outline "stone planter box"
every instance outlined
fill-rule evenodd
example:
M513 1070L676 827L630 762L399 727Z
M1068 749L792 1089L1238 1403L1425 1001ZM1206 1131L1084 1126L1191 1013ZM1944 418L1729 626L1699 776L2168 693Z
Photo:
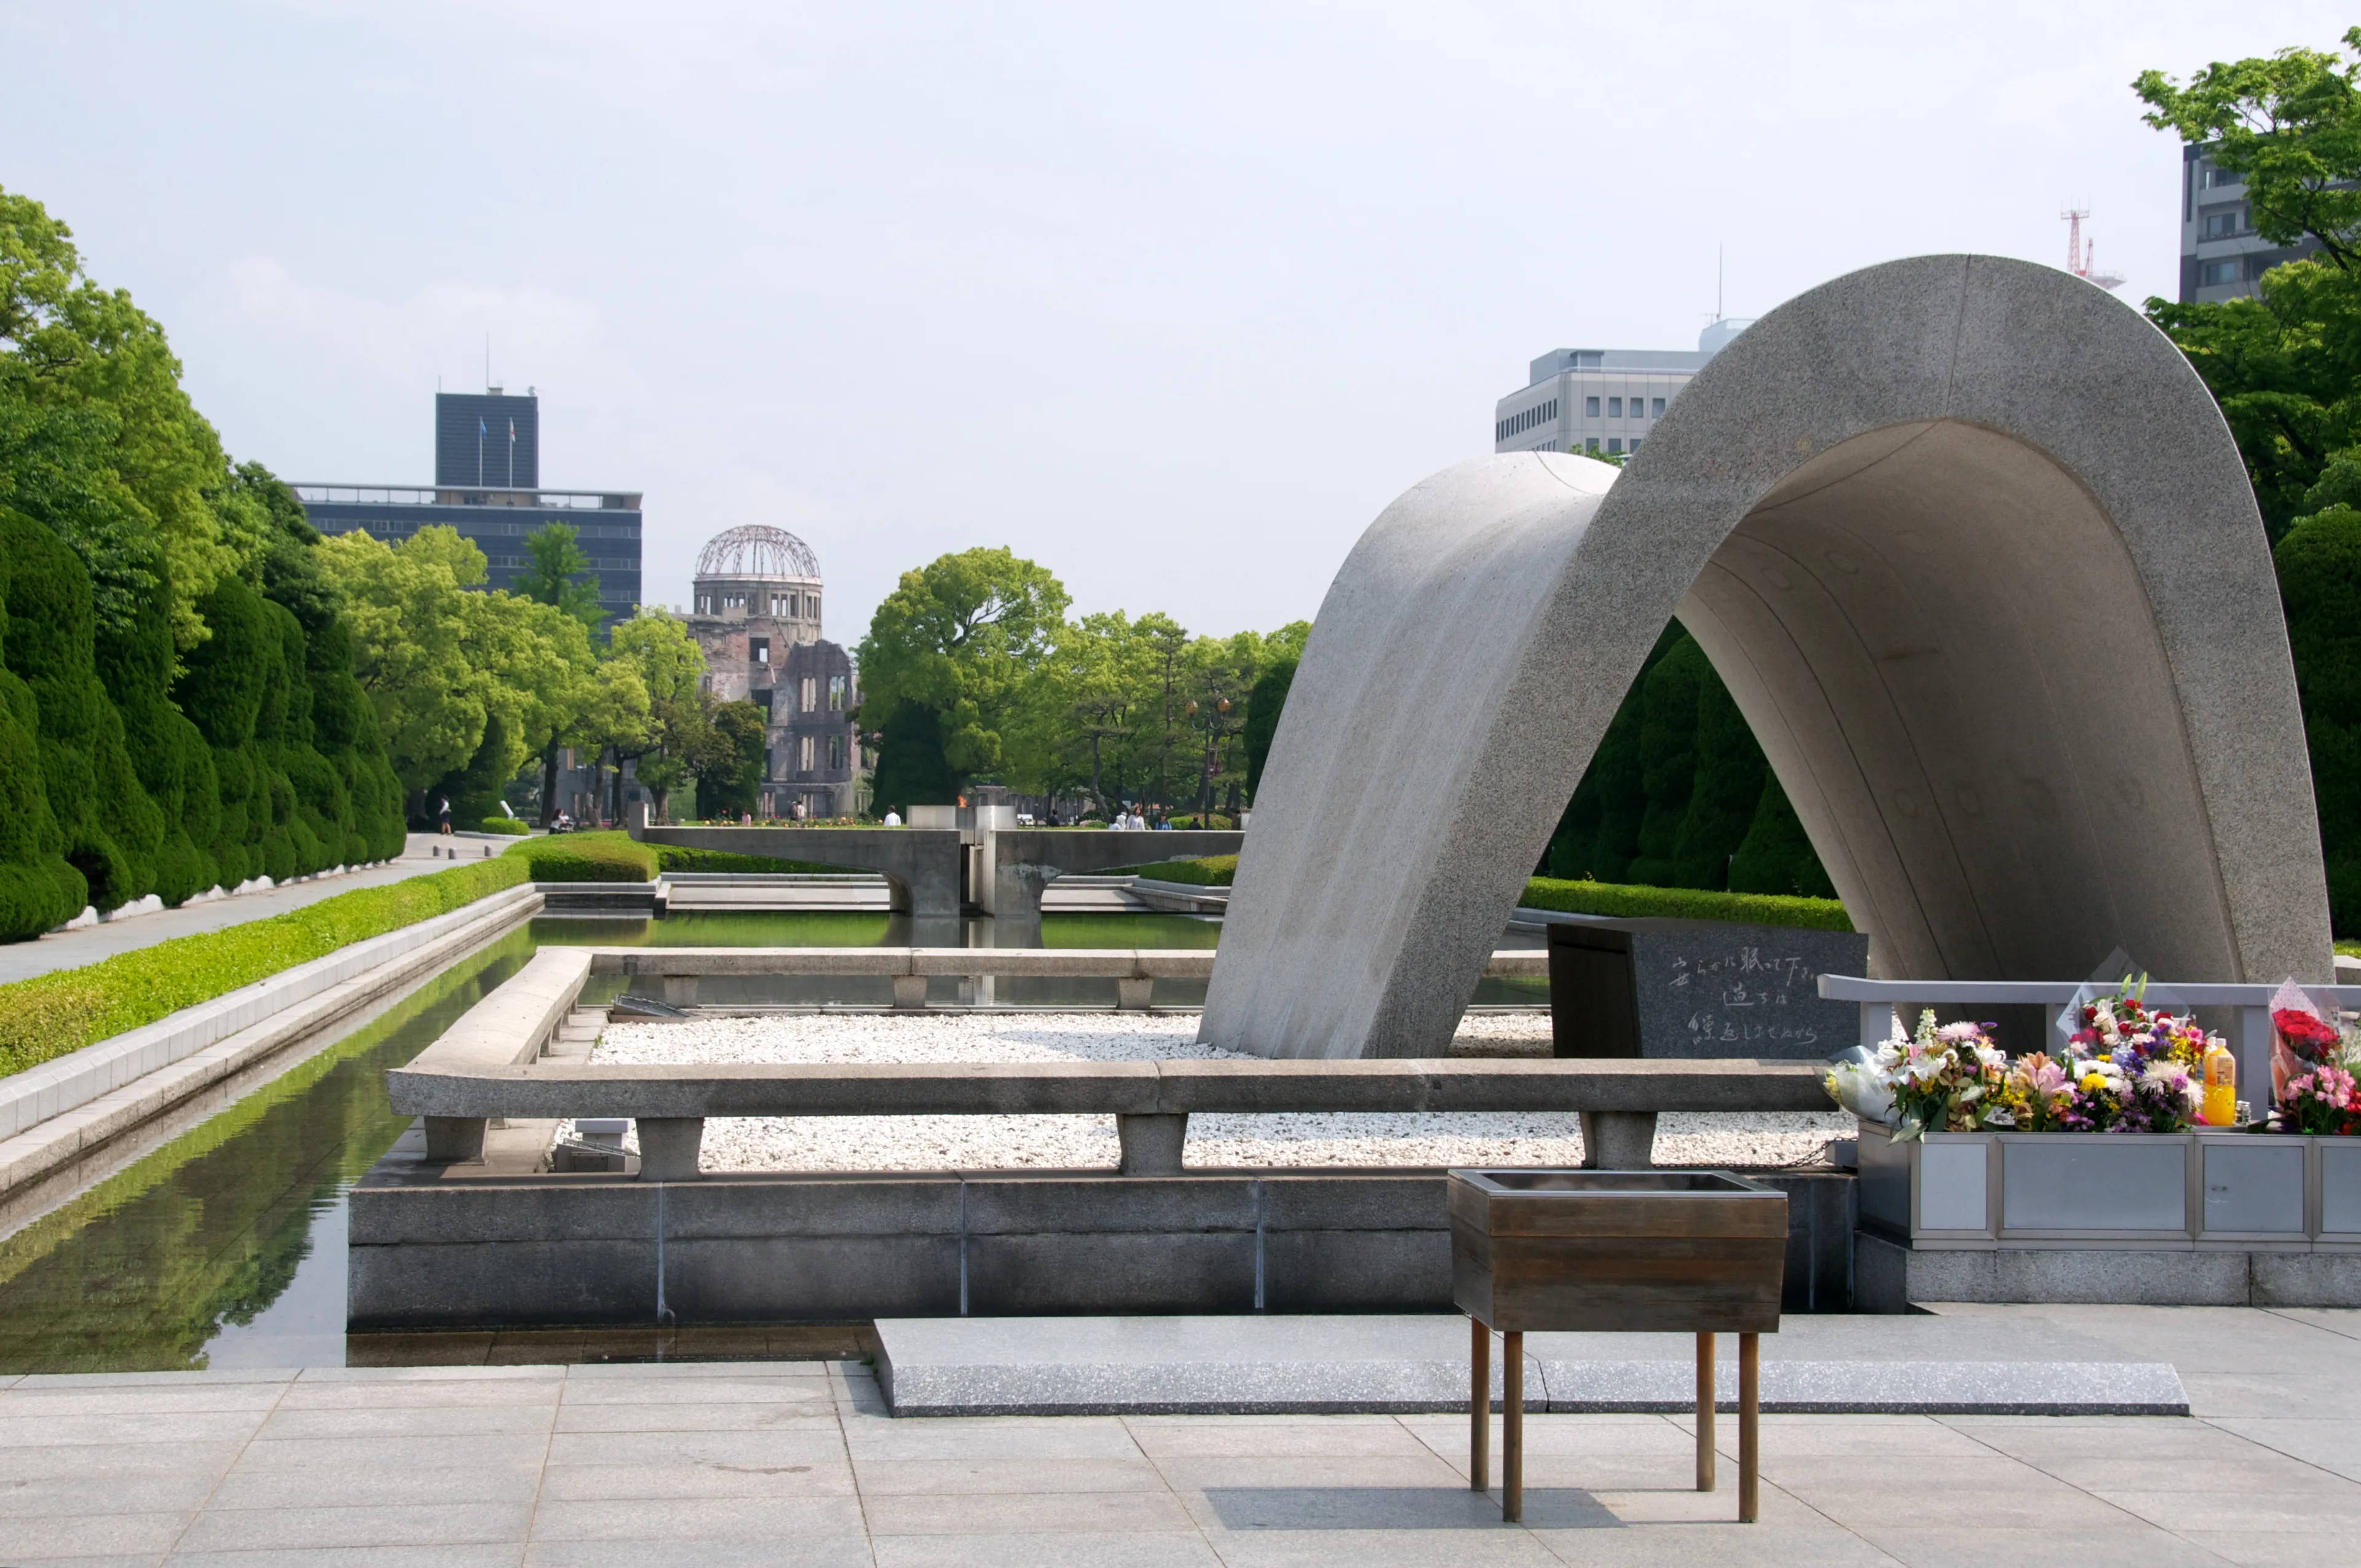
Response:
M1863 1227L1919 1250L1990 1250L2022 1246L2110 1249L2361 1250L2361 1139L2202 1132L2165 1135L1938 1134L1895 1145L1881 1125L1864 1123L1858 1146L1860 1212Z

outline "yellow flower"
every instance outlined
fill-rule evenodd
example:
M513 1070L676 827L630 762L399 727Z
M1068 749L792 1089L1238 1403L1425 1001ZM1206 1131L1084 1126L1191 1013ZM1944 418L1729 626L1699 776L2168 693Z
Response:
M2095 1092L2104 1089L2105 1080L2103 1074L2094 1071L2086 1074L2081 1080L2080 1087L2086 1091Z

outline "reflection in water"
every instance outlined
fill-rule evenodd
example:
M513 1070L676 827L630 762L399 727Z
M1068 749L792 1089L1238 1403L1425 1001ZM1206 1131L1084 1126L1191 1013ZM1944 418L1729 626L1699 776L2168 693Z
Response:
M268 1353L228 1355L223 1365L341 1364L344 1308L343 1195L409 1124L387 1108L384 1070L409 1059L530 956L533 938L520 930L456 966L340 1041L0 1243L0 1373L155 1370L206 1367L215 1344ZM309 1346L282 1343L274 1329L289 1330Z
M670 946L887 946L1213 947L1221 927L1179 915L1048 915L1038 927L995 930L990 921L951 922L918 941L905 916L832 912L686 914L660 921L542 919L477 953L286 1073L0 1242L0 1374L341 1365L345 1358L346 1193L409 1124L387 1107L384 1069L408 1061L544 943Z

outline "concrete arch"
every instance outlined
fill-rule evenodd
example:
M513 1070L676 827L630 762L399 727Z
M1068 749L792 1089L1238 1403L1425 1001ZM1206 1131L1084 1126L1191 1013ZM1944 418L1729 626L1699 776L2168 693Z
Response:
M1697 377L1621 474L1582 457L1507 454L1456 466L1412 488L1372 524L1331 586L1275 739L1207 999L1202 1038L1269 1056L1440 1055L1553 824L1661 627L1677 614L1726 680L1870 944L1872 973L1919 978L2059 980L2084 973L2119 942L2159 973L2194 981L2329 978L2330 928L2308 761L2271 559L2241 462L2213 400L2170 342L2103 291L2052 269L1992 257L1899 260L1834 280L1767 315Z

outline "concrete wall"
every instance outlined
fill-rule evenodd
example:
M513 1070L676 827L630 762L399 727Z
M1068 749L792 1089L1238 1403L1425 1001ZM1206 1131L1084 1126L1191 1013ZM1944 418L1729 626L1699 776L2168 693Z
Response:
M958 916L968 901L1002 918L1038 919L1041 887L1063 873L1085 874L1119 867L1240 851L1244 834L1233 831L1124 831L1059 829L954 829L927 826L874 829L753 827L651 827L633 824L631 835L649 842L810 862L884 874L893 890L893 908L920 917ZM976 875L970 879L965 868L971 852L976 852Z
M2051 980L2085 974L2118 944L2160 978L2197 981L2328 978L2330 930L2304 738L2269 553L2240 459L2213 400L2170 341L2103 291L2054 268L1959 255L1888 263L1824 284L1760 321L1700 373L1626 469L1536 453L1480 458L1426 480L1386 510L1348 556L1321 609L1267 766L1203 1017L1205 1041L1277 1056L1439 1055L1521 887L1649 647L1675 615L1697 636L1748 718L1885 978Z
M421 1161L414 1135L351 1194L348 1314L353 1329L653 1321L660 1271L666 1310L683 1322L777 1321L898 1316L1451 1310L1448 1221L1439 1171L1216 1173L1155 1178L1030 1173L730 1177L664 1185L596 1176L472 1180ZM1789 1310L1841 1310L1850 1268L1850 1179L1777 1175L1770 1179L1793 1190Z

